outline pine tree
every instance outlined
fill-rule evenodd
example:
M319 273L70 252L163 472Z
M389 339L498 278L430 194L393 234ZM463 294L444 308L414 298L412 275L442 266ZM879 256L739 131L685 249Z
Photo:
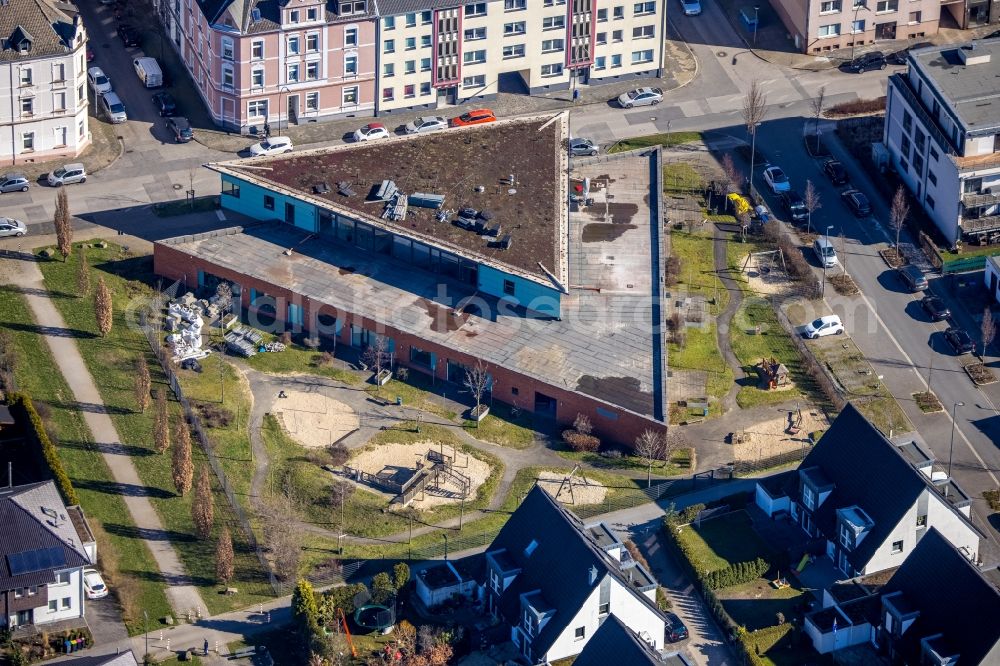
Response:
M97 290L95 294L95 315L99 332L103 338L111 331L113 322L112 297L111 293L102 276L98 282Z
M72 229L69 212L68 199L65 188L60 188L57 194L54 221L58 250L65 261L71 252L72 246Z
M233 578L234 572L234 553L232 539L228 526L222 530L217 543L216 554L216 574L219 583L227 583Z
M293 619L300 630L307 636L312 635L318 628L318 607L312 585L306 580L300 578L293 592L291 602L291 608Z
M205 466L202 466L199 471L195 488L195 496L191 506L192 518L199 539L208 539L211 535L214 519L214 502L212 493L210 477Z
M90 273L90 269L85 250L81 250L79 254L76 279L78 296L82 298L90 294L91 288Z
M181 496L185 495L191 490L193 475L193 469L190 432L187 424L181 416L176 425L176 439L174 446L172 463L172 478L177 493Z
M140 412L144 413L149 406L150 398L151 379L149 369L144 358L140 356L136 361L135 366L134 387L134 393Z
M156 451L161 454L165 452L169 448L170 440L168 413L166 397L163 387L158 387L156 391L155 400L154 429L154 446Z

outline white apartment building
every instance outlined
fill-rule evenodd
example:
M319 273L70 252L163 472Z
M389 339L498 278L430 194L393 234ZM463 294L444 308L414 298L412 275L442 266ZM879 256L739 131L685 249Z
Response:
M55 3L51 0L1 0L0 5L0 160L9 165L51 159L57 157L74 158L91 143L88 121L88 92L86 84L86 32L77 13L69 13L72 5Z
M1000 77L1000 37L961 45L935 46L909 52L908 72L891 76L888 84L886 117L883 139L893 165L913 194L951 245L960 240L967 242L1000 242Z
M665 5L660 1L594 0L484 0L460 5L451 0L386 0L380 2L376 41L378 81L376 108L379 115L405 110L426 109L494 98L500 90L539 93L633 78L660 76L662 70Z

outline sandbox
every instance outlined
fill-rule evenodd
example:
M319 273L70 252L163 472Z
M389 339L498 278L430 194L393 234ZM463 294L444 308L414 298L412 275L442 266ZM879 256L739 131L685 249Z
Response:
M787 411L776 417L760 422L734 434L733 449L734 460L742 461L756 461L799 449L809 444L809 436L812 432L826 430L830 426L823 412L816 409L808 409L802 408L800 423L795 411L791 410L793 415L790 422ZM798 432L792 433L788 431L790 423L798 423Z
M578 475L574 475L572 479L572 494L568 483L563 485L568 475L564 472L542 471L538 476L537 485L554 497L558 493L557 499L566 504L584 505L591 504L598 504L604 501L607 494L607 488L602 484L588 478L582 478Z
M359 427L359 418L352 408L341 402L317 392L291 390L287 392L287 398L276 398L271 408L271 412L280 418L288 435L307 448L320 448L328 446L336 442Z

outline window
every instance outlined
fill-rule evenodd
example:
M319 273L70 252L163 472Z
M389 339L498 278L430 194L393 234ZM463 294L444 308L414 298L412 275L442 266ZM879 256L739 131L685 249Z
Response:
M574 634L574 640L578 641L584 639L585 635L585 626L575 627Z
M516 286L514 281L505 279L503 283L503 293L506 295L515 295L515 290Z
M919 153L923 154L925 148L926 140L926 136L920 129L916 129L914 133L914 142L916 149Z
M560 16L547 17L543 19L543 30L561 29L565 27L565 15L558 15Z
M802 497L803 503L806 508L810 510L815 510L815 495L812 489L808 486L803 485L802 490Z
M289 13L289 21L292 23L298 23L300 19L300 12L297 10L291 10Z
M54 599L53 600L49 600L48 605L48 613L55 613L58 609L58 601Z
M504 0L504 11L518 11L526 9L526 0Z
M394 63L385 63L383 66L383 76L386 78L394 76Z
M541 77L551 77L558 76L562 75L563 70L563 66L560 62L555 64L543 65L541 68Z
M928 207L933 210L935 206L935 202L932 196L928 195L927 195L925 199L925 201Z
M432 62L431 58L421 58L421 64L420 71L424 72L432 70Z
M319 79L319 62L314 61L306 64L306 81L312 81ZM345 75L349 75L353 73L348 70L350 66L351 57L345 59ZM355 61L354 66L356 70L356 58L354 58Z
M251 55L252 59L259 60L264 58L264 41L256 40L252 42L251 49Z
M431 35L422 35L421 38L421 48L427 48L431 47Z
M553 39L551 40L543 40L542 45L542 52L545 53L562 51L564 47L564 39Z
M433 20L433 12L429 10L421 12L421 24L426 25L431 24Z
M412 27L416 26L416 13L409 13L405 15L405 27Z
M221 57L225 60L233 61L234 57L234 43L232 39L228 37L222 37L221 40L222 53Z
M633 28L633 39L650 39L655 37L655 25L649 25L647 26L641 26Z
M607 32L597 32L596 35L596 44L603 45L607 43Z
M598 9L597 18L598 22L604 22L608 20L607 8Z
M234 83L234 71L232 65L228 64L223 64L222 69L222 87L227 90L232 90Z
M523 21L518 22L506 23L504 26L504 36L521 35L526 32L526 23Z
M63 92L56 92L53 96L53 110L57 112L66 110L66 94Z
M264 195L263 200L263 205L265 209L273 211L275 208L275 198L270 195Z
M392 101L394 98L394 88L390 87L386 87L388 88L383 88L382 97L383 101Z
M471 64L484 63L486 59L486 50L476 50L474 51L468 51L463 54L463 62L467 65Z
M611 57L611 68L618 68L622 66L622 56L619 54L613 54Z
M507 59L524 57L525 53L525 44L518 44L516 45L503 46L503 58Z
M922 175L924 163L923 156L915 152L914 153L912 159L912 164L914 171L918 178Z
M933 172L928 170L927 177L928 181L933 185L937 185L937 180L936 176Z
M300 64L290 64L287 69L287 82L292 83L299 82L300 78Z
M464 32L464 41L473 41L486 39L487 32L485 27L478 28L466 29Z
M342 102L344 106L355 105L358 103L359 95L359 88L355 86L343 88Z
M901 139L901 145L900 150L904 158L909 159L910 155L911 143L910 139L908 135L904 134Z
M909 12L908 17L908 22L911 24L919 24L922 19L922 11L915 11L913 12Z
M411 347L410 354L410 360L412 363L426 367L432 367L433 359L434 361L432 354L416 347ZM426 245L424 249L426 252Z
M53 82L65 82L65 63L57 63L53 65Z
M861 33L865 31L865 20L854 20L851 25L852 33Z
M517 387L511 387L511 394L515 396L519 395L519 388Z
M927 514L923 515L918 515L916 521L916 527L921 528L926 527L927 523Z
M820 5L820 13L840 12L842 7L841 4L841 0L824 0Z
M612 33L612 42L618 43L623 41L623 30L614 30Z
M599 616L608 615L610 610L610 603L600 603L599 606Z
M939 155L936 149L932 146L931 145L929 152L930 158L935 161L939 160Z
M37 592L37 587L35 586L31 586L26 588L28 596L35 596Z
M624 19L624 6L615 6L613 9L613 17L615 20Z
M876 13L887 12L894 12L898 10L898 0L879 0L876 4Z
M648 63L653 61L653 50L644 50L632 52L632 64Z
M409 84L404 87L404 98L411 98L415 97L415 85Z
M405 39L405 50L416 50L416 37L409 37Z
M907 111L904 111L903 116L902 126L906 133L910 133L912 128L912 123L913 119L911 114Z
M463 77L463 87L481 87L485 85L485 75L476 75L476 76Z
M346 56L344 62L345 76L357 76L357 71L358 57L354 55ZM318 65L318 63L310 63L310 66Z
M383 22L383 26L385 30L393 30L395 27L395 17L390 16L384 18Z
M17 588L14 592L15 599L16 598L20 598L24 596L24 588Z
M567 0L543 0L543 7L550 7L558 5L565 5Z
M306 52L319 52L319 34L310 34L306 36Z
M69 572L60 572L56 574L56 584L70 584L70 576Z
M393 39L389 39L384 41L384 53L389 54L395 52L395 44Z
M404 74L410 74L415 73L416 69L416 60L409 60L404 62Z
M253 100L248 102L247 108L248 110L248 117L252 119L266 119L268 114L268 100Z
M32 71L30 67L25 67L20 70L20 86L28 86L32 85Z
M34 102L33 98L21 98L21 114L28 116L33 115L33 108L34 110L33 102Z
M67 597L66 598L62 598L61 603L61 607L63 610L67 610L71 608L71 598Z
M288 54L296 55L300 53L300 40L298 36L293 36L288 38Z
M485 16L487 12L487 4L483 1L478 3L465 5L464 10L465 17Z
M425 82L420 84L420 96L426 96L431 94L431 82Z
M894 554L898 554L903 552L903 541L899 540L892 543L891 552Z
M654 14L656 10L656 2L640 2L634 4L634 16Z
M264 69L260 68L254 68L251 73L251 88L263 88L265 84L264 83Z
M600 56L596 57L595 56L594 67L595 70L604 70L606 67L606 56Z
M313 7L307 9L307 21L316 21L318 17L318 13L317 8Z
M839 542L844 548L853 549L854 545L854 534L847 524L842 523L840 526Z

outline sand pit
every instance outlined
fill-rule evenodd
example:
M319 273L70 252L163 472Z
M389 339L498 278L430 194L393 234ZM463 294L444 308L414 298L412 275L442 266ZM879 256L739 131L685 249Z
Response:
M572 483L572 495L568 485L564 487L557 499L566 504L584 505L591 504L598 504L604 501L608 489L603 485L591 479L586 480L578 476L574 476ZM550 495L555 496L566 477L567 473L544 471L538 475L537 484Z
M345 404L319 393L292 390L287 392L287 398L276 398L270 412L280 417L286 432L300 444L307 448L319 448L331 445L359 427L359 419L356 413Z
M734 433L734 459L742 461L756 461L799 449L808 444L810 432L829 429L829 423L821 411L803 409L801 426L798 433L793 435L786 432L790 422L787 414L755 424L743 431Z
M792 289L794 282L786 273L782 267L780 259L776 256L773 262L767 257L753 257L742 273L742 277L748 280L748 285L751 293L768 295L785 293ZM745 254L740 260L739 267L742 268L746 258Z
M346 466L383 479L388 483L404 484L416 473L418 461L423 463L425 469L431 467L426 454L430 451L441 452L440 443L428 440L412 444L381 444L372 449L363 451L350 460ZM461 481L441 475L437 482L429 484L423 493L408 505L419 510L462 501ZM467 501L474 499L478 489L490 475L490 467L486 462L462 452L457 453L449 446L444 446L445 456L454 460L453 469L469 479ZM375 480L362 477L359 482L385 496L388 502L396 498L395 494L377 485Z

